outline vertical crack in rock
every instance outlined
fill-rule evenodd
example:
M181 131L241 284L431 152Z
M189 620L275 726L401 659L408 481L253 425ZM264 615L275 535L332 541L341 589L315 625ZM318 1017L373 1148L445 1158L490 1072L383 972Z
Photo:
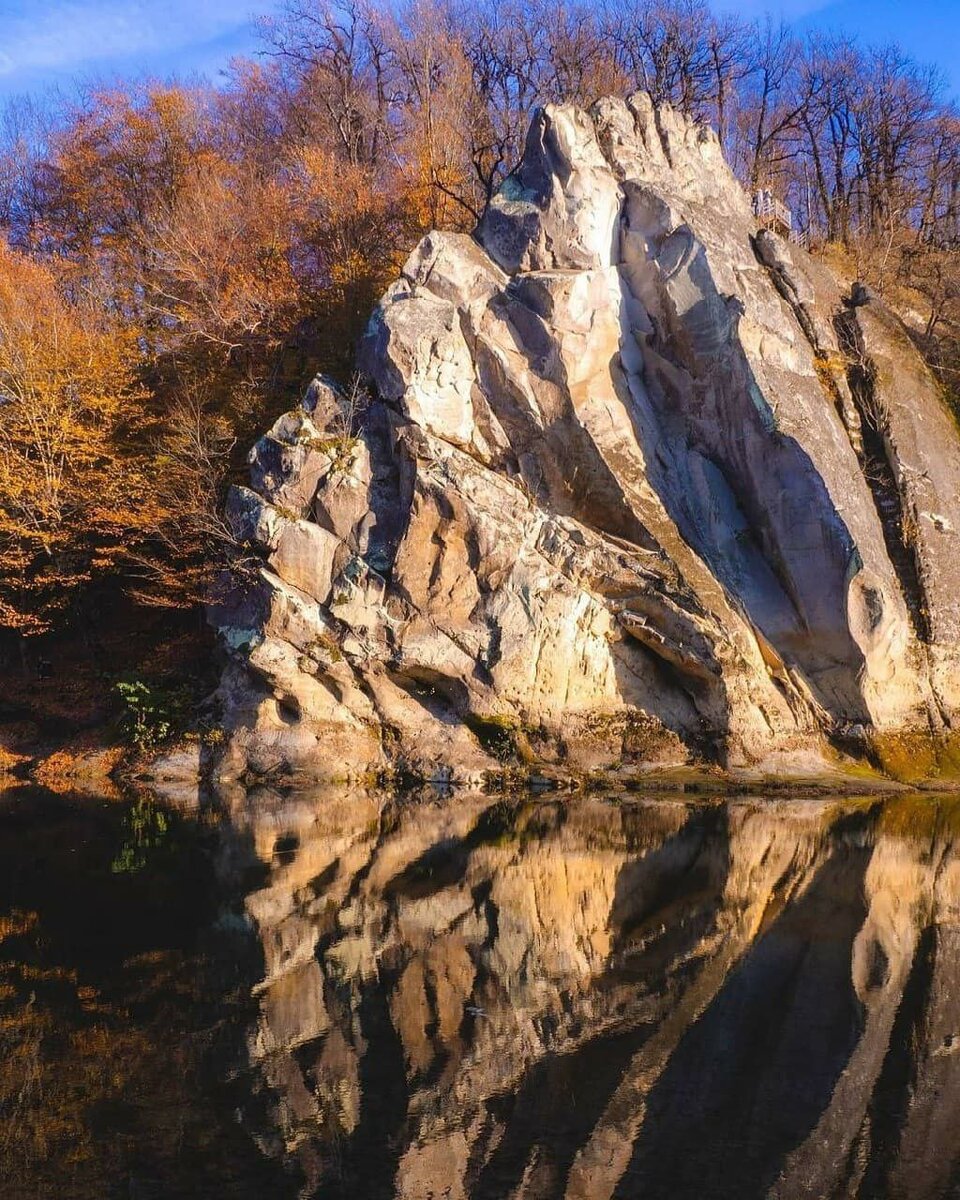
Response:
M836 314L834 321L840 345L847 359L847 379L859 418L860 430L858 457L863 474L869 486L881 525L888 554L897 575L917 637L923 644L931 641L928 606L922 582L916 540L909 535L911 521L899 483L899 465L889 439L888 418L874 391L875 368L865 351L855 309L851 304Z
M906 492L906 474L896 452L888 411L876 388L877 367L867 352L856 309L871 299L861 284L855 284L828 326L802 297L786 245L768 231L761 231L752 242L758 260L766 269L776 289L789 306L814 353L817 372L825 392L831 396L871 495L883 537L885 548L919 646L929 689L924 705L932 734L950 727L950 705L944 702L937 676L937 665L929 653L934 634L930 623L931 605L924 583L924 565L915 514L916 504ZM882 619L881 593L870 587L865 594L868 605ZM838 364L842 360L842 376Z
M758 261L766 270L777 291L793 313L799 327L813 351L818 375L822 384L832 398L838 415L858 456L862 453L860 418L848 389L843 385L847 373L838 374L834 349L826 340L828 330L801 294L796 282L791 275L791 266L784 243L771 230L761 229L751 242Z
M768 230L761 230L752 242L758 261L765 266L776 289L792 310L803 333L818 358L822 359L828 356L828 349L824 346L816 328L815 320L806 303L802 298L782 256L775 235Z

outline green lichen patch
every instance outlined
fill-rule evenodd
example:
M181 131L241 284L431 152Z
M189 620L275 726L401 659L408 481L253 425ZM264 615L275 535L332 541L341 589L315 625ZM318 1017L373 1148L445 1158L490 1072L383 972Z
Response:
M936 735L928 732L915 730L873 734L869 742L869 755L883 773L896 781L911 784L930 782L960 783L960 734Z
M321 633L313 639L307 647L306 652L311 659L318 663L327 665L343 661L343 654L338 644L333 636L327 633Z
M516 717L503 714L480 715L471 713L465 716L464 721L484 751L501 763L515 761L528 765L537 761L537 757L531 745L528 732Z

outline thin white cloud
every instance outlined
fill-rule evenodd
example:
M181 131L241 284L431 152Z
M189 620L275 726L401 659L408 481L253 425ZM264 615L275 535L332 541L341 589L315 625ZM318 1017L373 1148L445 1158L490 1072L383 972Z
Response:
M249 21L249 10L243 0L47 0L33 0L27 13L19 0L0 0L0 74L9 75L20 72L73 70L106 61L148 54L167 53L204 43L244 27Z

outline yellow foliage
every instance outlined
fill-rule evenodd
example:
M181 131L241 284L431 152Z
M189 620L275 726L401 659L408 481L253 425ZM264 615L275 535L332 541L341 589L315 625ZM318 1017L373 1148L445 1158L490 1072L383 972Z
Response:
M34 261L0 246L0 622L28 634L43 632L70 600L76 587L114 569L150 522L151 501L147 478L148 459L139 443L144 431L143 396L135 380L135 337L131 330L108 327L99 317L65 301L50 270Z
M17 766L29 761L31 757L10 750L0 745L0 775L10 771Z
M24 912L18 909L14 909L7 913L0 915L0 943L8 938L21 936L32 931L38 925L38 915L34 912Z

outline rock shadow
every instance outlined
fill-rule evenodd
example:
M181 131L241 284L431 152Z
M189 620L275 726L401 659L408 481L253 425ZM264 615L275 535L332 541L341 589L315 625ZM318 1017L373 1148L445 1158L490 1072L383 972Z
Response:
M717 998L684 1036L648 1097L646 1117L630 1163L614 1194L620 1200L642 1195L650 1200L749 1200L766 1196L788 1154L804 1141L830 1103L833 1091L862 1031L862 1008L853 989L850 967L853 943L866 915L862 886L870 849L839 839L809 886L781 915L734 969Z
M848 614L849 585L862 566L856 543L833 501L817 466L797 439L781 430L775 406L768 401L738 337L739 315L716 290L702 247L696 246L690 271L702 259L696 280L707 294L678 317L661 280L659 301L678 329L654 326L642 352L642 365L628 363L642 351L627 353L635 337L631 313L638 303L625 270L621 270L621 353L611 360L611 375L630 417L647 465L647 478L686 542L722 584L734 606L767 639L787 665L800 671L818 702L836 719L869 723L871 719L862 690L865 656L851 633ZM697 330L714 331L710 345L698 345ZM725 313L717 334L718 309Z

